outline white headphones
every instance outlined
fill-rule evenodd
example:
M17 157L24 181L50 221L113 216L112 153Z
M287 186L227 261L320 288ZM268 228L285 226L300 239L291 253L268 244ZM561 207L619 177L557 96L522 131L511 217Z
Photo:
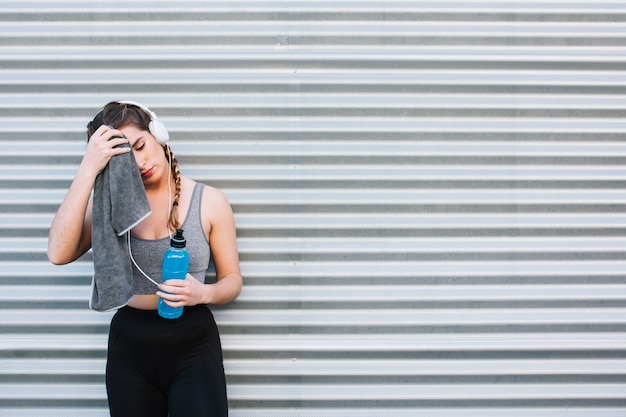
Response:
M161 144L165 144L169 139L169 134L164 124L160 120L155 113L145 106L139 103L132 101L116 101L120 104L124 104L133 105L139 108L145 112L149 115L151 120L149 124L149 131L157 141Z

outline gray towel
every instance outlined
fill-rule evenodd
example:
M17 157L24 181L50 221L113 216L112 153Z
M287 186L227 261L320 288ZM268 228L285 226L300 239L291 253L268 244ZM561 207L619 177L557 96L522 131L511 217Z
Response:
M93 197L92 244L94 263L94 275L92 281L92 291L89 305L91 309L98 311L107 311L125 306L133 295L132 268L126 234L137 224L147 217L151 212L139 170L132 151L111 157L108 164L95 180Z

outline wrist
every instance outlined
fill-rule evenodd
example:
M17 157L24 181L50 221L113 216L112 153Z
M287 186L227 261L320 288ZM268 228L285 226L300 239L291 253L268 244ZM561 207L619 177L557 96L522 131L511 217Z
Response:
M84 160L83 160L79 166L77 171L76 178L80 178L86 181L94 182L99 173L99 171L94 170L93 165Z

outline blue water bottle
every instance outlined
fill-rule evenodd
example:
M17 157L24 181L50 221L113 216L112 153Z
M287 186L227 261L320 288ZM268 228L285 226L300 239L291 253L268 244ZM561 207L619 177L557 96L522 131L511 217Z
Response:
M170 279L185 279L188 271L189 263L189 255L185 248L186 244L182 229L177 229L174 237L170 238L170 248L164 254L162 266L162 280L164 282ZM158 304L158 314L162 317L168 319L175 319L180 317L183 311L183 307L174 308L166 304L161 297Z

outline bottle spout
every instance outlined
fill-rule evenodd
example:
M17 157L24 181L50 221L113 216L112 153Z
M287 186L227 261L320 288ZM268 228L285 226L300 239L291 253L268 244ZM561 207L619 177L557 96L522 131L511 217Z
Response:
M186 240L183 234L183 229L177 229L175 234L176 235L171 238L170 243L172 247L180 248L184 248L186 245Z

